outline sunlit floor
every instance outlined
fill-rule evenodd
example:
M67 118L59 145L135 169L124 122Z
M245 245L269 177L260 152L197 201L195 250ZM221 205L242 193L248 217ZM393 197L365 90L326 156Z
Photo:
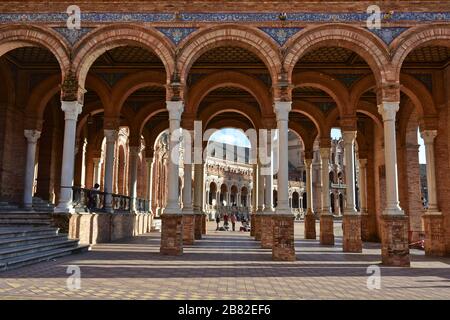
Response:
M271 250L260 249L260 243L252 239L248 232L215 231L215 223L209 222L207 235L192 246L185 246L183 255L176 257L159 255L160 233L155 232L116 243L97 245L89 252L65 257L55 260L0 273L0 299L450 299L450 258L426 258L422 251L411 250L412 268L380 267L380 282L367 271L370 265L380 266L380 244L366 243L362 254L342 253L341 237L342 231L340 223L335 223L336 246L321 246L318 240L303 240L303 223L295 222L297 262L275 262L271 260ZM67 272L70 265L80 267L81 279L79 288Z

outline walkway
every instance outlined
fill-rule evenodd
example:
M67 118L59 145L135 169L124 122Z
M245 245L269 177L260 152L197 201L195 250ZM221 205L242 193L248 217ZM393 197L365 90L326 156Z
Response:
M185 247L185 255L178 257L160 256L159 251L159 232L137 237L124 242L95 246L91 252L64 257L57 260L0 273L0 299L337 299L450 299L450 258L437 259L425 257L421 251L412 250L412 268L393 268L381 267L381 290L368 290L367 285L367 266L379 263L380 251L378 244L365 244L363 254L343 254L339 235L335 247L320 246L316 240L303 240L303 223L295 223L297 262L271 262L271 251L259 249L259 243L251 239L247 233L233 232L214 232L214 224L210 222L208 235L193 246ZM70 264L81 267L81 290L67 290L67 268ZM335 228L337 234L341 233L341 226L336 223Z

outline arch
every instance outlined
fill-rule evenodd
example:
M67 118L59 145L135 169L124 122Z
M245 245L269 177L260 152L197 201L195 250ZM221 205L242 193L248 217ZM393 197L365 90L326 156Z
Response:
M0 102L4 103L11 106L14 105L16 97L15 92L15 85L13 75L10 68L4 60L0 60L0 75L2 83L0 87Z
M170 79L173 74L175 69L174 55L174 46L165 36L153 28L149 27L144 27L136 24L130 25L118 24L120 25L110 25L99 28L89 33L76 44L73 50L74 54L73 65L80 86L84 87L86 77L93 62L105 52L109 50L120 46L133 45L142 47L156 54L162 62L165 68L166 74L166 83L170 83Z
M390 47L392 54L392 64L394 81L398 82L401 76L401 68L404 61L410 52L419 47L430 44L442 45L449 47L450 45L450 25L434 24L427 24L411 28L404 32L391 43Z
M303 142L304 150L312 150L315 137L317 133L316 134L308 132L305 128L298 123L296 123L290 120L289 125L289 129L297 135L299 139Z
M210 74L202 78L200 81L193 85L189 92L186 105L186 112L196 115L201 101L212 91L218 88L228 86L237 87L246 91L252 95L259 104L262 115L268 115L273 113L272 104L272 100L270 96L269 90L262 81L249 75L235 71L218 71Z
M400 74L400 90L406 94L410 98L417 110L419 118L422 118L426 116L437 117L437 112L433 98L431 94L424 84L412 76L407 74Z
M110 116L117 116L120 112L123 105L127 98L135 91L145 87L153 86L164 87L165 78L163 73L155 71L144 71L140 72L134 73L123 78L115 84L111 91L112 95L111 100L113 104Z
M135 115L131 123L130 130L130 138L138 138L141 136L143 129L146 123L153 117L158 114L164 112L168 112L164 105L163 107L161 102L152 102L147 104L143 107L139 109L139 110Z
M299 205L299 198L300 200L299 193L296 191L295 190L292 194L292 208L297 208L297 210L300 206Z
M89 74L86 80L86 87L88 90L91 89L97 94L105 110L109 110L111 107L111 92L106 82L95 74Z
M326 124L326 119L318 108L313 104L309 102L305 101L294 101L292 104L292 112L296 112L304 115L313 122L319 135L325 137L329 137L329 132L327 132L325 124Z
M260 119L261 117L258 113L254 112L254 108L250 105L244 102L237 100L224 100L211 103L198 115L198 118L204 122L206 128L211 120L212 121L217 115L228 112L235 112L247 118L252 124L255 129L258 129L262 127Z
M352 109L349 109L349 102L350 96L347 88L338 80L327 74L320 72L310 71L305 72L296 73L292 76L292 80L294 88L307 86L317 88L327 93L336 103L341 114L341 115L348 114L353 114Z
M25 108L25 115L30 118L34 119L37 122L33 124L32 123L26 124L29 126L38 126L43 119L45 109L47 105L51 98L57 94L61 90L59 86L61 82L61 75L55 73L39 83L32 91L28 99L27 104ZM28 129L36 129L31 127Z
M43 47L51 52L58 62L61 73L61 79L65 78L70 69L70 49L65 39L58 33L50 28L26 24L21 25L13 25L2 27L0 29L0 57L12 50L22 47L32 46Z
M180 43L181 51L177 63L180 74L180 79L182 83L186 83L187 77L192 66L197 59L204 53L211 49L223 46L237 46L250 51L259 57L265 64L268 69L272 79L273 84L278 83L278 75L281 68L281 60L278 51L278 46L270 37L260 30L254 27L235 25L220 25L213 27L202 29L192 34Z
M321 47L327 47L336 46L345 48L353 51L360 55L369 65L379 85L386 79L386 72L385 68L389 65L389 54L387 46L377 37L369 31L361 27L352 26L344 24L334 23L336 24L329 24L316 27L306 28L295 35L284 45L287 51L283 65L288 77L288 81L291 82L293 70L296 64L305 53Z

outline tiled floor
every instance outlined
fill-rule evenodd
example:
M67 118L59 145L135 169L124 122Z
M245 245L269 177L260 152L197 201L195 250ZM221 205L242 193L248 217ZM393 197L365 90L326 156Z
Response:
M450 258L426 258L421 251L412 250L412 268L381 267L381 289L367 289L368 274L366 269L370 265L378 265L380 261L380 245L366 243L362 254L345 254L341 248L341 224L335 224L337 239L335 247L320 246L318 240L303 240L303 223L295 222L297 262L271 262L271 251L263 249L247 233L233 232L216 232L213 223L209 224L209 233L203 240L197 241L195 245L185 247L183 255L178 257L160 256L159 251L159 233L153 233L118 243L97 245L90 252L61 258L57 260L0 273L0 299L337 299L450 299ZM81 271L81 289L69 290L67 284L69 275L67 269L69 265L79 266Z

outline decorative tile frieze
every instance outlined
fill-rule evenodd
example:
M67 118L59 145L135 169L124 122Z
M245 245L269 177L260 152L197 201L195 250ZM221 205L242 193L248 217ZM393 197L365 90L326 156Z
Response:
M161 32L165 35L176 45L177 45L184 39L192 33L199 29L195 28L178 28L173 27L164 28L166 27L155 28Z
M401 27L383 27L379 29L367 29L376 35L381 39L388 45L397 37L402 33L408 29L409 28Z
M285 18L281 19L279 12L257 13L223 13L219 12L211 13L183 13L179 14L171 13L118 13L96 12L81 12L81 21L98 23L111 22L168 22L173 21L184 22L267 22L282 21L305 22L364 22L370 16L365 12L343 13L294 12L296 13L287 13ZM53 23L57 22L64 23L69 16L65 13L60 12L56 13L0 13L0 23L41 22L48 22ZM450 21L450 12L395 12L385 21L394 22L400 21L423 22L429 22Z
M71 29L63 27L55 27L53 29L63 36L71 45L73 45L85 35L94 29L95 28L89 28Z
M263 27L259 29L265 32L281 46L282 46L286 43L288 39L301 30L303 29L301 28L269 28Z

